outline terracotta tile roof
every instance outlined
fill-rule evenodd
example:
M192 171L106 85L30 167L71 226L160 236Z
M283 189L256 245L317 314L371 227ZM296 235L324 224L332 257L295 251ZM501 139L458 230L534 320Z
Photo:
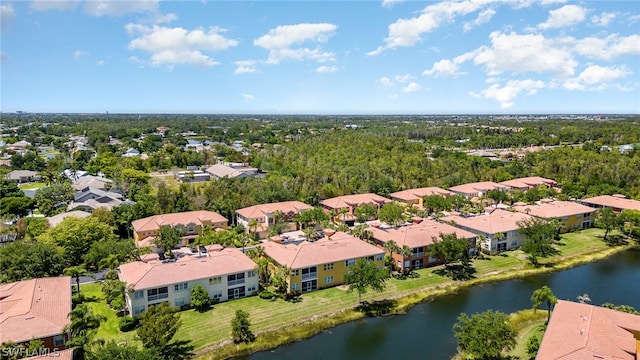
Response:
M478 192L485 192L496 189L507 190L508 188L507 186L503 185L493 182L489 181L484 181L486 182L481 182L469 183L451 187L449 189L450 191L469 195L477 195Z
M0 343L11 341L16 343L28 341L34 338L43 338L61 334L65 325L69 322L68 314L72 310L71 293L71 277L53 277L51 278L39 278L0 285Z
M409 189L397 192L391 193L390 196L397 199L404 201L414 201L427 196L437 195L448 196L454 195L453 192L436 187L425 187L421 188Z
M28 360L49 360L53 359L58 360L72 360L73 358L73 349L67 349L65 350L55 351L45 354L39 356L35 356L26 358Z
M608 207L620 209L640 210L640 201L636 200L628 199L621 195L603 195L601 196L594 197L581 200L582 203L596 205L602 207Z
M136 290L152 288L229 274L253 270L257 265L237 248L216 249L212 248L206 256L201 257L186 255L173 262L164 263L158 259L146 262L138 261L120 265L119 279L130 285L134 285Z
M304 241L299 244L281 244L274 242L266 242L262 244L265 253L279 264L295 269L352 259L374 256L378 254L384 254L384 250L377 247L343 232L337 232L328 239L323 239L312 242Z
M531 177L527 177L514 179L501 182L499 184L514 188L519 188L517 189L526 188L534 188L542 185L551 186L555 186L557 185L556 181L536 176Z
M524 213L519 212L515 212L499 209L493 209L490 213L474 216L464 217L457 215L448 216L441 219L443 221L453 221L457 224L466 228L475 230L487 234L492 234L502 232L514 231L519 229L518 222L532 219L533 217Z
M279 210L284 214L291 213L299 213L305 210L310 210L314 207L299 201L287 201L285 202L280 202L256 205L236 210L236 213L248 219L264 219L265 215L270 215Z
M569 216L594 212L596 209L570 201L555 201L547 202L542 202L539 204L513 206L516 211L547 219Z
M571 360L576 359L609 359L632 360L638 359L638 347L640 339L640 316L591 305L559 300L554 309L548 326L541 343L536 359L542 360L563 359ZM634 338L634 333L639 338Z
M135 232L144 231L157 230L163 225L168 225L172 226L179 225L186 225L190 223L194 223L200 226L204 221L219 222L229 222L226 218L216 212L210 211L201 210L197 211L194 211L156 215L136 220L135 219L132 223Z
M346 195L327 199L320 201L320 204L327 207L331 209L338 209L350 207L354 208L360 205L368 203L370 204L381 205L393 202L389 199L372 193L367 193L361 194Z
M474 239L477 235L450 225L429 220L425 220L418 224L414 224L397 228L383 229L372 227L368 228L373 232L373 238L384 243L393 240L401 247L405 245L414 248L431 245L434 243L433 238L439 238L439 234L448 234L455 233L458 238Z

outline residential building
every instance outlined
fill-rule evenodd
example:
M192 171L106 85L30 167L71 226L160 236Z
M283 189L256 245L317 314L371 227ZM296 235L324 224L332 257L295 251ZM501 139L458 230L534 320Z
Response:
M554 180L542 178L543 177L534 176L532 177L527 177L514 179L501 182L499 184L509 187L509 188L524 191L542 186L550 188L557 188L557 184Z
M183 231L183 245L187 246L201 233L203 228L208 226L214 228L227 229L228 219L217 213L210 211L201 210L195 211L156 215L132 221L134 234L133 236L136 243L145 239L149 239L158 235L161 227L164 226L176 227Z
M514 204L513 208L517 211L530 215L549 220L558 219L562 225L560 232L566 232L572 230L589 228L593 225L594 219L592 215L596 210L587 206L575 202L546 199L545 198L533 205L521 204Z
M464 196L469 199L485 195L488 191L493 190L500 190L505 191L509 189L509 187L504 185L489 181L469 183L451 187L449 189L450 191Z
M37 171L25 170L15 170L10 172L5 175L5 179L19 183L24 183L40 181L41 177Z
M354 211L357 207L366 204L370 204L375 206L379 209L385 204L392 203L392 200L372 193L367 193L363 194L357 194L340 196L320 201L320 205L329 212L333 212L336 216L335 219L343 222L349 225L354 225L356 218Z
M109 210L124 203L127 204L134 204L134 202L128 200L122 201L123 197L121 193L112 191L107 191L91 187L87 187L77 191L74 195L74 199L67 207L67 211L80 210L91 212L98 208L103 207Z
M119 279L125 283L134 290L126 294L126 305L131 315L136 316L143 312L151 306L164 302L179 307L186 306L191 303L191 289L198 284L206 289L210 298L219 301L225 301L253 295L258 291L258 277L255 271L256 264L238 249L234 248L223 248L218 245L210 245L191 255L178 255L177 259L137 261L120 265Z
M136 157L141 156L141 152L134 148L129 148L121 155L124 157Z
M555 306L540 345L536 359L545 360L600 359L633 360L640 359L640 315L636 315L583 303L577 303L563 300L559 300Z
M283 225L282 232L300 230L300 225L296 221L297 215L304 211L313 209L313 207L300 201L288 201L256 205L236 210L237 224L244 226L248 233L258 233L258 238L265 239L268 235L269 227L273 225L276 221L280 221ZM250 226L252 220L256 220L257 226Z
M235 163L217 163L204 170L216 179L225 178L240 178L245 177L254 176L258 175L258 169L241 164Z
M103 177L90 175L85 175L73 180L72 178L73 182L72 186L75 190L79 191L86 188L92 188L107 191L112 187L113 181L109 179Z
M392 254L395 265L402 270L409 269L416 269L436 265L442 263L441 258L430 256L428 251L428 247L434 244L434 240L439 239L441 234L454 234L459 238L464 238L468 240L471 248L475 247L475 243L477 235L472 233L447 224L425 219L415 219L413 225L384 229L372 226L368 230L372 231L373 236L372 238L380 247L384 247L386 243L392 240L401 248L407 246L412 249L413 253L409 258L396 253Z
M262 244L266 255L273 259L277 265L289 267L292 271L292 275L287 278L287 293L302 293L343 284L346 272L360 259L371 259L377 266L384 267L384 250L343 232L335 232L327 230L325 238L311 242L307 241L285 244L269 241Z
M390 194L391 199L411 205L415 205L419 207L423 207L423 201L424 197L429 196L437 195L445 197L449 197L454 195L453 192L436 187L424 187L422 188L408 189L403 191L395 192Z
M175 177L177 181L184 182L204 182L210 180L210 174L201 170L188 170L186 171L178 171Z
M49 224L49 227L54 227L56 226L68 217L85 218L91 215L89 212L87 212L79 210L76 210L72 211L58 214L50 217L45 217Z
M523 221L531 220L533 217L524 213L508 211L501 209L492 209L484 214L473 216L468 216L452 215L441 218L441 220L449 223L453 222L454 226L471 232L485 238L482 243L482 248L488 251L492 252L496 251L500 252L518 248L525 244L526 237L519 232L520 227L518 224Z
M71 288L71 277L64 277L39 278L4 284L0 284L0 343L11 342L18 344L27 344L33 339L42 340L44 348L52 351L65 349L65 344L69 339L63 328L70 322L68 315L72 311Z
M605 195L593 197L581 200L580 202L585 205L594 208L598 209L606 207L611 208L615 213L619 213L625 210L640 210L640 201L627 198L623 195L616 194L618 195Z

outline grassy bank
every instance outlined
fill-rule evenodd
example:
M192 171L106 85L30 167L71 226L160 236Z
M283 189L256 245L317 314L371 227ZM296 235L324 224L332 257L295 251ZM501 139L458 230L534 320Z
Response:
M462 288L485 282L496 281L526 276L542 272L557 271L600 259L624 250L629 246L608 247L602 240L602 230L590 229L582 232L563 235L559 255L543 260L543 265L539 267L529 266L525 254L520 251L513 251L497 256L489 257L485 260L474 260L474 266L477 271L474 279L459 283L436 273L438 268L423 269L416 271L417 276L405 279L390 279L385 290L380 293L367 292L362 300L372 302L386 300L378 310L368 314L357 309L357 294L349 293L339 287L303 294L299 302L271 301L253 297L218 304L203 314L192 310L181 312L182 325L175 339L192 341L196 354L203 359L216 359L268 349L315 335L325 329L366 316L390 313L402 313L417 303L455 292ZM249 312L253 330L258 336L255 343L236 345L230 342L231 320L238 308ZM116 315L99 299L100 293L91 306L102 307L102 311L111 311L116 326L106 324L100 328L99 337L137 344L133 332L123 334L118 331ZM93 287L99 291L99 286L95 284L83 285L83 290ZM290 319L296 319L294 324Z

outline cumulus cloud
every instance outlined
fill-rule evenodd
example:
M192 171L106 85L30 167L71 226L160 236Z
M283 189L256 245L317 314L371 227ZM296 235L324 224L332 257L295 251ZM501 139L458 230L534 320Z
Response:
M496 11L490 8L479 13L477 17L473 22L469 22L465 23L463 27L464 31L469 31L474 28L478 26L489 22L491 19L496 13Z
M456 57L453 60L443 59L435 63L434 64L431 69L425 71L421 74L425 76L444 77L454 77L466 74L465 72L459 72L459 66L463 63L471 59L475 56L473 51Z
M549 16L546 22L540 24L537 26L541 29L548 29L559 28L573 25L581 22L585 19L587 12L585 9L580 6L576 5L566 5L562 7L554 10L549 11Z
M176 64L185 64L207 67L219 64L203 52L212 52L224 50L237 45L237 41L223 36L224 29L213 27L206 31L200 28L189 31L180 27L171 28L156 25L152 27L129 23L125 27L129 34L137 37L130 41L129 50L139 50L150 53L150 63L154 66L166 65L171 67Z
M0 6L0 27L3 31L8 25L15 17L15 12L13 8L10 4L3 4L1 5Z
M626 55L640 55L640 35L636 34L622 37L618 34L612 34L602 38L593 36L580 39L570 39L574 51L579 54L591 58L606 60L610 60L616 57Z
M89 54L89 52L87 51L82 50L78 49L79 50L75 50L73 56L75 60L78 60L84 56Z
M482 90L479 94L474 92L470 93L471 96L477 98L491 99L499 102L504 109L511 108L514 104L513 100L519 95L524 92L528 95L534 95L537 91L537 90L545 87L545 83L539 80L525 79L527 80L509 80L505 86L501 87L499 83L495 83L489 87Z
M339 70L338 67L334 66L320 66L314 70L319 73L333 73L338 71Z
M417 91L421 89L421 85L415 82L410 82L410 83L406 85L403 89L403 92L408 93Z
M570 90L581 90L585 91L594 90L599 90L605 88L610 82L627 76L631 74L624 66L612 67L605 67L597 65L591 65L581 72L579 76L569 79L563 83L563 87Z
M593 15L591 18L592 23L598 26L606 27L617 17L617 13L611 13L603 12L602 14L598 15Z
M128 13L136 13L157 11L159 6L159 0L132 0L128 1L114 0L93 0L89 1L85 1L83 8L85 12L93 16L121 16Z
M234 70L234 74L244 74L257 73L258 71L257 67L256 66L256 61L252 60L245 60L241 61L237 61L234 63L237 67L235 71Z
M288 60L311 60L319 62L335 61L335 55L331 52L323 50L319 48L313 48L304 47L294 48L295 45L299 45L305 43L326 43L330 37L334 35L337 25L326 23L302 23L302 24L278 26L259 38L254 40L253 45L269 50L268 63L275 64Z
M393 87L394 85L393 81L390 78L386 77L382 77L375 81L384 87Z

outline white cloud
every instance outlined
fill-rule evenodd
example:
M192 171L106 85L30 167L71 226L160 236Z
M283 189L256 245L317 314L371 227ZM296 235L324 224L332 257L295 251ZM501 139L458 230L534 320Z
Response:
M403 75L398 75L394 76L394 80L399 83L405 83L413 78L412 77L410 74L401 74Z
M640 55L640 35L637 34L624 37L621 37L617 34L612 34L604 38L592 37L588 37L581 39L572 39L573 51L581 55L593 58L605 60L610 60L618 56L627 55Z
M29 3L29 5L32 10L41 11L55 10L66 11L75 9L81 2L78 0L59 0L61 1L53 0L34 0Z
M463 27L464 31L468 31L474 28L475 27L489 22L491 19L496 13L496 11L490 8L480 12L476 19L472 22L469 22L465 23Z
M7 27L10 22L15 18L15 12L13 8L10 4L4 4L0 5L0 28L3 30Z
M475 52L472 51L456 57L453 60L443 59L435 63L434 64L431 69L425 71L421 74L425 76L444 77L454 77L466 74L465 72L459 72L459 65L471 59L475 56Z
M228 39L221 35L226 30L218 28L210 28L207 32L200 28L191 31L178 27L173 28L158 26L149 27L142 25L129 23L124 28L132 35L138 35L138 37L130 41L128 49L144 51L150 53L150 61L152 65L157 66L163 65L188 64L204 67L208 67L219 64L202 51L212 52L224 50L238 45L236 40Z
M549 11L549 16L546 22L539 24L538 27L542 29L548 29L559 28L573 25L581 22L585 19L587 11L583 8L577 5L566 5L562 7L554 10Z
M304 47L300 48L291 48L295 45L311 42L316 43L325 43L334 34L337 27L336 25L327 23L304 23L295 25L283 25L270 30L268 34L262 36L253 42L254 45L269 50L268 63L275 64L287 60L311 60L319 62L335 61L335 55L331 52L322 50L318 48L313 49Z
M237 67L235 71L234 70L234 74L243 74L256 73L259 71L256 67L256 61L252 60L244 60L242 61L237 61L234 63Z
M393 87L394 85L393 81L390 78L386 77L382 77L376 81L379 85L380 84L385 87Z
M403 88L403 91L406 93L413 92L417 91L421 89L421 87L418 83L414 82L410 82L408 85Z
M591 19L592 23L598 26L601 26L606 27L617 17L617 13L611 13L603 12L602 14L598 15L593 15Z
M157 11L159 4L159 0L135 0L131 1L111 0L92 0L84 2L83 10L87 13L93 16L121 16L128 13L152 12Z
M78 49L79 50L75 50L73 56L75 60L79 60L82 57L89 54L89 52L87 51L82 50Z
M252 102L256 99L255 98L253 95L247 94L242 94L243 101L246 102Z
M522 35L514 33L506 34L499 32L494 32L489 35L493 46L478 49L474 58L474 63L484 65L489 75L495 75L505 72L521 73L528 72L550 72L560 76L572 76L577 63L572 57L571 51L560 41L545 38L542 34L532 34Z
M478 93L470 93L471 96L477 98L491 99L500 102L502 108L511 108L514 104L513 100L524 91L528 95L534 95L537 91L537 90L545 87L545 83L539 80L526 79L526 80L509 80L506 85L500 88L500 84L496 83Z
M624 66L616 67L604 67L597 65L591 65L581 72L579 76L568 80L564 82L563 87L570 90L599 90L605 87L610 82L631 74Z
M319 73L333 73L338 71L339 70L338 67L334 66L320 66L314 70Z
M399 3L404 2L404 0L383 0L382 3L382 7L391 7L396 4Z

